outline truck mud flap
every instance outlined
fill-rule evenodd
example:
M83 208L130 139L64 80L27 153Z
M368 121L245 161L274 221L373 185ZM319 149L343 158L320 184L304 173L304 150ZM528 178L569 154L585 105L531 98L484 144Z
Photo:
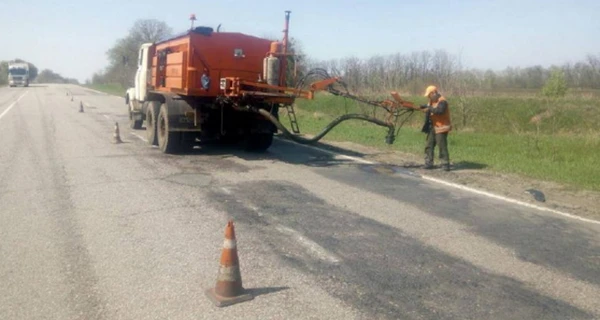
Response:
M185 100L173 98L167 98L166 103L168 108L169 128L169 132L197 132L201 131L200 123L195 123L196 113L195 111Z

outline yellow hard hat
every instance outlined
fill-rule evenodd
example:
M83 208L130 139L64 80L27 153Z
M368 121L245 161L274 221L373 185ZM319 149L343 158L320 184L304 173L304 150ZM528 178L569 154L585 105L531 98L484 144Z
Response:
M432 85L431 85L427 87L424 95L426 97L432 92L437 92L438 90L436 86Z

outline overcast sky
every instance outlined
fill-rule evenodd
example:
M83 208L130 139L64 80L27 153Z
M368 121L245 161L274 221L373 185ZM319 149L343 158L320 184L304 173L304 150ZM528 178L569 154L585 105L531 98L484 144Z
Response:
M511 66L553 65L582 60L588 54L600 54L600 0L544 1L533 0L461 1L344 1L338 0L254 1L124 0L66 1L56 2L37 0L0 0L0 61L19 57L35 64L40 69L48 68L66 77L74 77L82 82L107 64L106 52L118 38L124 37L136 19L154 18L165 22L178 32L189 28L189 13L196 13L196 25L206 25L215 28L222 23L222 31L234 31L260 36L271 35L280 36L283 28L285 10L291 10L290 35L299 39L306 53L313 58L326 59L353 56L364 58L375 54L408 53L417 50L444 49L453 54L462 53L463 60L469 67L499 69Z

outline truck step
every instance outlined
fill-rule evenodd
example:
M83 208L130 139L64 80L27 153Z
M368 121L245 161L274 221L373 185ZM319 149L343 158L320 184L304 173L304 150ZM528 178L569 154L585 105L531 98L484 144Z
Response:
M286 105L287 113L290 120L290 122L293 133L298 134L300 133L299 127L297 121L296 116L293 105Z

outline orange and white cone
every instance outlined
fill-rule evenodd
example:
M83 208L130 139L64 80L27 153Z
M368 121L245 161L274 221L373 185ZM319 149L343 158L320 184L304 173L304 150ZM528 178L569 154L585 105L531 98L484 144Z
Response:
M223 307L253 299L253 296L243 288L237 252L237 247L233 221L229 220L225 230L225 239L222 250L219 270L215 287L207 290L205 292L209 299L218 307Z
M119 129L118 122L115 122L115 128L113 138L113 142L117 144L122 143L123 143L120 137L120 133Z

